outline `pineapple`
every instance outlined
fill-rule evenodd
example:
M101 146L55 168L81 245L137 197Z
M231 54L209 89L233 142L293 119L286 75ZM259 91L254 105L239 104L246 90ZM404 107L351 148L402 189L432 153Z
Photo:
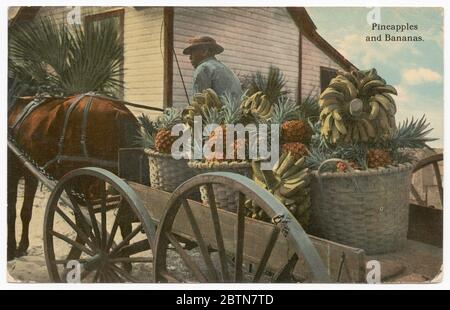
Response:
M342 162L338 162L336 165L336 170L339 172L345 172L349 170L348 167L349 166L354 169L358 169L358 166L356 162L354 161L348 161L348 166L346 163Z
M206 108L205 117L206 124L220 124L223 141L223 150L213 150L213 153L205 159L210 160L226 160L226 153L228 148L233 148L233 159L237 160L237 153L241 145L245 145L245 140L234 138L234 142L227 142L227 135L226 124L237 124L242 118L242 114L240 108L240 102L233 100L231 96L226 95L221 97L223 104L222 108L220 110L213 108ZM214 143L217 138L217 134L219 131L215 129L208 138L208 143Z
M283 123L281 127L281 135L283 139L282 142L287 143L296 142L307 143L311 140L312 132L309 126L305 121L301 120L290 120Z
M171 130L173 126L182 122L181 111L173 108L169 108L164 111L163 115L160 116L157 121L157 128L158 128L155 139L155 150L161 153L170 154L172 145L178 137L171 135Z
M289 98L285 97L279 97L278 104L274 106L272 114L270 121L274 124L280 124L280 137L281 143L291 143L296 142L305 143L309 143L311 138L312 132L307 123L299 118L299 106L293 102L289 102Z
M306 145L303 144L298 142L293 142L289 143L286 143L282 145L282 153L286 153L291 152L292 155L296 160L299 159L307 154L308 152Z
M392 162L391 157L388 151L381 149L378 148L368 149L367 157L368 167L370 168L374 168L383 167L391 164Z

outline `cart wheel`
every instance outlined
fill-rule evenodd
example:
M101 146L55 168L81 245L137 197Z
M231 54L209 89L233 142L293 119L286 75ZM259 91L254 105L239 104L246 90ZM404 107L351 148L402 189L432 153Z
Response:
M50 278L54 282L150 282L152 278L152 249L155 232L155 226L135 192L121 179L107 170L96 168L82 168L70 172L61 178L52 192L47 205L44 223L44 244L47 266Z
M154 272L155 282L266 282L277 281L286 282L287 274L291 275L299 256L303 258L311 273L314 282L331 282L321 259L306 233L290 212L268 192L246 177L232 173L221 172L198 175L179 186L173 193L159 224L156 236L154 264ZM238 207L236 213L218 209L215 202L213 184L220 186L227 186L235 190L238 197ZM276 251L276 244L283 238L291 251L289 260L284 262L275 270L268 266L269 259ZM270 224L245 217L245 203L248 199L258 206L275 222ZM189 251L180 242L178 236L186 238L189 234L199 247ZM193 200L197 197L200 187L206 188L209 203L209 207ZM263 225L271 233L261 242L262 231L256 230ZM255 251L262 255L257 258L248 259ZM258 244L254 243L257 236Z
M439 167L439 162L443 160L443 153L439 154L433 155L419 161L416 165L413 171L413 174L430 165L433 165L434 177L436 178L436 182L438 187L439 195L441 206L443 206L443 191L442 178ZM426 197L422 198L418 191L412 183L411 186L411 192L413 196L416 201L414 203L424 207L428 206Z

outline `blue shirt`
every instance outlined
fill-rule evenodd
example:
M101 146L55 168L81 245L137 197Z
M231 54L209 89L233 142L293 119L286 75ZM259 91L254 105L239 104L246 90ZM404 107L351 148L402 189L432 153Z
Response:
M200 93L204 90L210 88L214 90L219 97L227 93L231 94L235 100L240 100L242 93L241 85L237 76L227 67L214 57L209 57L200 62L200 63L195 69L193 76L193 94Z

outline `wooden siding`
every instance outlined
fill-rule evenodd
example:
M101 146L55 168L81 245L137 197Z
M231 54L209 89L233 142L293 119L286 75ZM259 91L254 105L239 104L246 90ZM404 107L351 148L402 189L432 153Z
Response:
M258 69L266 74L271 63L278 66L287 77L287 86L290 90L292 98L296 98L298 85L299 35L298 29L285 8L189 8L175 7L174 12L174 46L189 96L191 95L193 69L189 61L189 57L181 53L186 46L189 38L200 35L208 35L213 37L224 47L225 51L216 57L228 66L239 76L255 73ZM177 65L174 57L173 72L173 98L174 106L182 106L188 103L185 95Z
M164 56L164 37L161 33L163 18L163 8L157 8L153 7L145 8L123 7L81 7L81 16L103 13L120 9L124 9L124 66L125 70L124 75L125 88L124 93L124 100L153 107L163 107ZM42 7L37 16L46 16L50 15L60 22L67 22L67 15L72 9L72 7ZM134 112L141 112L136 109Z
M303 49L302 58L302 97L305 98L310 94L315 95L320 93L320 67L326 67L336 69L343 70L337 63L328 56L308 39L302 34L302 51Z

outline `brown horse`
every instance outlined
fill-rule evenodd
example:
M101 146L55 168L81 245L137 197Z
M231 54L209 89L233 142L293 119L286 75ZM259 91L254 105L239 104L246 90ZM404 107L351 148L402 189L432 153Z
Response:
M19 98L9 111L8 119L9 133L21 148L25 152L40 166L46 166L46 170L49 174L58 179L71 170L87 166L102 166L102 163L117 163L118 152L119 148L131 146L138 129L138 122L134 116L123 103L110 99L88 94L82 97L76 96L65 98L46 98L20 122L15 122L32 98ZM29 244L28 235L34 197L38 186L38 180L26 169L12 152L8 150L8 233L7 256L8 260L26 254ZM19 180L24 177L25 190L23 203L20 216L22 221L22 232L20 241L17 248L15 232L17 192ZM117 168L109 165L107 169L117 174ZM77 158L86 158L87 153L89 160L77 160ZM61 136L64 141L61 146ZM78 104L73 103L78 99ZM82 140L86 141L83 146Z

